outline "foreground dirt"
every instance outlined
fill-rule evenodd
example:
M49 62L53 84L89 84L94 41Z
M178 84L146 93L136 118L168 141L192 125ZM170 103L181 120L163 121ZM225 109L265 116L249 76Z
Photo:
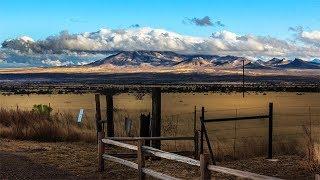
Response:
M2 139L0 142L0 179L136 179L137 175L135 171L131 169L115 163L109 162L106 163L106 171L101 174L97 172L97 156L95 144L75 143L44 143L25 141L21 141ZM320 172L319 169L309 163L305 158L297 156L278 156L276 162L266 160L264 157L254 158L243 160L224 162L217 164L219 165L266 175L289 179L313 179L315 173ZM162 160L160 161L147 161L147 166L152 169L185 179L197 179L199 176L198 168L178 163L178 164L171 161ZM226 176L222 174L217 173L212 175L222 179L233 179L233 177Z

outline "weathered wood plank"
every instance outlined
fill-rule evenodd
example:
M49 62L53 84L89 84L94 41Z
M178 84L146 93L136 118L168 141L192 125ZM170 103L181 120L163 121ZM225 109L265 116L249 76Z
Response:
M146 146L143 146L143 151L154 155L155 156L167 159L172 160L189 164L189 165L200 166L200 161L187 157L183 156L168 152L164 151L154 148Z
M146 146L142 146L143 152L146 152L158 157L185 163L190 165L199 166L200 168L200 161L187 157L164 151L154 148ZM278 179L280 178L271 177L257 174L245 171L238 170L219 166L212 165L208 165L208 170L224 173L235 176L245 178L261 180L264 179ZM104 159L119 163L135 169L138 169L138 164L119 158L112 156L104 154L103 157ZM108 139L102 139L103 142L109 144L133 150L138 150L138 147L130 144L123 143ZM145 168L143 168L142 171L143 172L157 178L162 179L176 179L176 178Z
M104 143L113 145L125 148L132 150L138 150L138 147L134 145L124 143L108 139L102 139L103 144Z
M121 164L137 170L139 165L133 162L129 161L119 158L105 154L104 153L103 157L106 161L107 160ZM177 178L175 178L171 176L158 172L155 171L147 168L142 168L142 172L158 179L165 180L180 180Z
M102 172L104 169L104 160L102 156L105 152L105 144L101 141L104 137L104 135L105 137L104 132L98 132L98 168L99 172Z
M276 180L280 180L279 178L266 176L253 173L245 171L238 170L224 167L212 165L208 165L208 168L209 170L223 173L236 176L239 177L252 179L257 180L264 180L269 179L269 180L273 179Z
M201 154L200 157L200 180L205 180L210 179L210 172L208 168L208 163L209 165L208 158L205 154Z
M137 158L137 153L131 152L133 153L108 153L108 155L109 155L121 158ZM169 153L180 154L178 155L189 156L194 154L194 152L192 151L172 151ZM154 155L151 154L144 154L144 157L150 157Z
M139 140L138 143L137 159L138 163L138 170L139 180L144 180L145 178L145 172L144 174L142 170L145 166L145 160L142 148L144 142L142 141L144 140Z

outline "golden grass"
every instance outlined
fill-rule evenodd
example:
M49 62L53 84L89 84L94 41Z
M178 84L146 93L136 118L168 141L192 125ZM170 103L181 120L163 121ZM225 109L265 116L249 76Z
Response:
M54 142L61 141L72 142L77 141L93 143L96 142L96 132L94 120L84 116L83 122L79 125L76 121L76 117L69 113L54 113L49 116L39 114L31 110L11 109L0 108L0 137L5 138L25 140L30 140L46 142ZM216 158L221 161L235 159L240 159L261 156L266 156L267 152L267 142L265 137L261 139L257 138L237 139L235 140L231 138L231 142L225 142L214 137L209 136L213 147ZM310 131L307 126L302 128L304 132L304 137L299 137L289 138L284 136L280 138L275 139L273 151L275 155L299 155L310 159L310 168L316 166L311 164L319 164L320 158L320 146L317 139L310 138ZM192 114L189 114L185 117L163 117L163 123L162 132L163 136L193 136L193 125ZM131 113L115 112L115 128L116 136L127 136L124 130L124 117L129 117L134 120L132 129L131 136L139 136L139 125L138 121L139 115L133 117L128 115ZM161 144L163 149L169 151L194 151L194 146L193 141L165 141ZM186 119L183 121L179 120Z
M75 141L94 142L96 138L96 135L93 124L85 120L82 125L78 125L74 117L69 113L58 113L48 116L42 115L30 110L9 110L1 108L0 111L0 137L6 138L26 140L45 141Z

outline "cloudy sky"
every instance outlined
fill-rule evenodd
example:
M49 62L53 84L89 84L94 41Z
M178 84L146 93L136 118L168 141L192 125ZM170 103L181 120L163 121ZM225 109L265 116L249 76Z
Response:
M320 57L320 0L227 0L135 0L45 0L2 0L0 15L0 39L2 46L0 53L0 67L32 64L36 66L49 65L83 64L101 58L101 54L90 55L82 51L135 50L169 50L182 53L199 54L209 54L246 56L252 58L260 58L281 57L290 58L299 57L308 60ZM80 53L74 53L74 50Z

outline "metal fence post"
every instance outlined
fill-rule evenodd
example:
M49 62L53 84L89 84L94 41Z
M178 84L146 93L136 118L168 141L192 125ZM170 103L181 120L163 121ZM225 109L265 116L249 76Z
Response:
M273 103L271 103L273 102L269 103L269 126L268 141L268 159L272 159L273 157L273 149L272 145L273 129Z
M194 158L197 159L199 158L199 132L196 130L195 129L194 136Z

